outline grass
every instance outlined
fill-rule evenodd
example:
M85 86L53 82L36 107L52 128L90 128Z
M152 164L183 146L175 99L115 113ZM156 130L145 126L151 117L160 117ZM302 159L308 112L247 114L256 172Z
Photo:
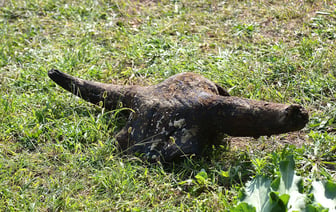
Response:
M237 202L237 194L247 180L259 173L274 177L277 173L278 162L287 155L294 155L298 173L310 179L323 179L336 180L336 104L336 5L330 1L317 0L295 1L186 1L90 1L21 0L17 1L0 1L0 184L0 210L21 211L129 210L134 211L144 210L201 211L230 210ZM76 76L97 81L125 84L150 84L159 82L174 74L186 71L198 72L228 89L232 95L277 102L302 104L309 110L311 118L306 128L300 132L256 139L248 138L226 138L227 145L213 149L208 157L187 160L172 165L149 164L134 156L120 155L113 145L113 136L126 120L116 111L106 112L65 92L47 77L47 70L56 68ZM206 172L206 177L200 181L195 177Z

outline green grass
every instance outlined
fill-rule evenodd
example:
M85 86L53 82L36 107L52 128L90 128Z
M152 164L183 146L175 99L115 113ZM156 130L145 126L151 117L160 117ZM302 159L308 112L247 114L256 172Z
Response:
M296 1L167 1L92 1L21 0L17 1L0 1L0 210L19 211L132 210L212 211L219 210L228 210L237 203L237 194L247 180L259 173L264 173L269 176L277 175L279 161L289 155L294 155L298 173L310 179L336 179L336 4L331 1L316 0ZM174 74L189 71L200 73L228 89L232 95L277 102L301 104L309 110L311 118L306 128L300 132L256 139L248 138L240 139L226 138L228 145L214 149L208 157L187 160L167 166L160 164L149 164L134 156L120 155L113 145L113 136L126 120L117 111L106 112L65 92L48 78L47 71L53 67L76 76L97 81L125 84L154 84ZM194 177L202 171L208 175L203 182Z

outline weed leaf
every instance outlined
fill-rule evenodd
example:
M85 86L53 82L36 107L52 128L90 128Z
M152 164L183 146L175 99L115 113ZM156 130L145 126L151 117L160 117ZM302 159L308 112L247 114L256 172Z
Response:
M271 180L264 176L256 176L253 180L248 183L247 183L244 194L243 201L255 207L257 212L258 211L267 211L264 209L269 208L269 199L268 194L271 190L270 191Z
M256 212L256 211L255 207L252 206L244 202L242 203L241 203L235 208L230 211L232 212Z
M306 195L302 194L303 182L302 178L296 175L294 170L295 166L295 162L294 161L293 156L288 156L287 159L280 162L280 171L281 175L279 187L278 191L280 195L284 195L285 194L289 195L288 206L287 206L290 210L288 211L300 211L304 209L306 204L305 205L306 199Z
M334 183L330 181L323 182L319 181L314 181L312 184L313 189L312 194L313 192L315 202L320 204L324 207L329 209L329 211L336 211L336 183Z
M287 204L289 197L290 196L286 194L279 196L278 193L274 192L270 192L269 196L270 198L270 204L268 209L267 207L267 211L276 212L285 212L287 208Z

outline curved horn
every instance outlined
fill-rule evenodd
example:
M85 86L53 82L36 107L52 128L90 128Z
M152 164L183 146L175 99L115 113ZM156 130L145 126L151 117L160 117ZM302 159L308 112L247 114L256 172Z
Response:
M279 134L302 129L308 121L309 117L307 111L299 105L290 105L259 101L235 97L223 97L219 96L214 99L209 108L208 109L207 117L211 117L211 124L219 131L232 136L248 136L257 137L265 135ZM213 115L209 116L209 113Z
M101 101L106 109L114 109L119 106L120 102L122 102L124 106L129 107L132 105L128 102L133 98L125 98L126 96L133 95L136 90L130 86L121 86L102 83L85 80L66 74L60 71L55 69L51 69L48 73L48 75L52 80L65 89L70 92L84 99L85 100L94 104L99 104Z

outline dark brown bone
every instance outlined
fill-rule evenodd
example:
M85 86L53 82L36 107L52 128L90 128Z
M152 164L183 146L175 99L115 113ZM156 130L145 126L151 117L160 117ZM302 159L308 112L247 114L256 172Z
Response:
M129 120L124 128L115 136L121 149L131 153L140 153L150 159L161 159L168 161L175 159L184 155L200 153L206 145L217 144L225 135L258 137L265 135L279 134L302 129L308 121L308 114L300 105L289 105L253 100L230 96L223 88L198 74L192 73L183 73L175 75L156 85L146 87L136 86L121 86L88 81L77 78L53 69L48 72L49 77L63 88L88 101L95 104L102 102L104 107L109 110L115 109L121 102L124 107L132 108L134 112L130 114Z

